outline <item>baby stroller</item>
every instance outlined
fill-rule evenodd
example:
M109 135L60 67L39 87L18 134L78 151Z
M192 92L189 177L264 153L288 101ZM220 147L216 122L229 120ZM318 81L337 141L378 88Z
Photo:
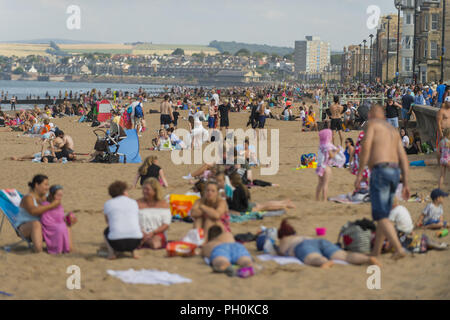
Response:
M97 129L93 131L97 138L94 148L97 154L92 162L101 163L120 163L120 156L123 156L124 161L122 162L126 163L126 155L124 154L118 153L120 147L119 142L127 137L126 133L122 127L112 122L110 133L106 132L107 131L101 129ZM114 151L110 150L115 147Z
M355 115L355 126L361 129L362 129L368 120L368 116L370 108L370 102L368 101L364 101L359 107L357 110L357 112Z

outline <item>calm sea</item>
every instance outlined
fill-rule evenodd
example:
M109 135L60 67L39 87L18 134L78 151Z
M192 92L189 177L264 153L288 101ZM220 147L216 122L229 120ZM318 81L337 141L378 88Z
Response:
M17 96L19 100L25 98L30 95L33 96L40 96L40 98L44 98L47 92L51 97L59 95L59 91L61 91L64 97L65 90L69 93L72 89L73 94L82 92L86 93L94 88L104 93L109 87L112 91L117 90L127 91L132 93L136 92L141 88L151 94L162 92L164 92L165 85L132 84L110 83L98 83L76 82L59 82L37 81L22 81L0 80L0 94L8 92L8 100L12 95ZM21 105L17 105L16 109L27 109L32 106ZM2 110L9 110L9 105L2 104Z

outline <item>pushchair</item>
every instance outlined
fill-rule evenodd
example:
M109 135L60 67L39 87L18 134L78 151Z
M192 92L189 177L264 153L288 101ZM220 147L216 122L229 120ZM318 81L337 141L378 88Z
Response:
M368 120L368 116L370 108L370 102L368 101L364 101L359 107L357 110L357 112L355 115L355 127L359 128L357 129L362 129Z
M122 127L112 122L110 133L109 133L102 129L97 129L93 131L97 138L94 148L97 154L92 162L101 163L120 163L120 156L124 157L123 158L123 162L126 163L126 155L118 152L120 147L119 142L127 137L126 133ZM114 148L115 146L115 150L111 150Z

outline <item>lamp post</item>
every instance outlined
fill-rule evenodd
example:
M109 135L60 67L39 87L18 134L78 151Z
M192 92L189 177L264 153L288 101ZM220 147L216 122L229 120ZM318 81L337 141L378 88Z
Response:
M372 40L374 36L375 35L371 34L369 35L370 41L370 50L369 54L370 54L369 62L370 60L369 65L369 71L370 75L369 80L370 84L372 81L372 55L373 49Z
M441 37L442 41L441 48L441 75L440 80L443 81L444 81L444 63L445 49L446 51L445 44L445 25L446 19L445 21L446 13L446 0L443 0L443 8L442 29L442 33Z
M363 47L363 72L362 74L363 82L365 82L365 75L366 71L365 73L366 67L365 69L366 65L366 44L367 40L365 38L363 41L364 46Z
M359 44L359 62L358 60L359 66L359 82L361 82L361 64L362 66L361 60L362 56L361 55L361 50L362 44Z
M414 27L413 46L413 83L415 84L417 83L416 66L416 51L417 33L417 27L416 29L417 21L417 16L419 11L420 13L420 6L418 6L418 0L414 1Z
M395 6L397 9L398 10L397 21L398 26L397 27L397 47L396 66L396 83L398 83L399 73L399 52L400 34L400 11L402 8L402 0L395 0Z
M390 21L392 18L393 17L389 16L386 18L388 22L387 25L387 48L386 67L386 81L390 80L389 79L389 58L390 40L389 42L390 37L389 32L390 34Z

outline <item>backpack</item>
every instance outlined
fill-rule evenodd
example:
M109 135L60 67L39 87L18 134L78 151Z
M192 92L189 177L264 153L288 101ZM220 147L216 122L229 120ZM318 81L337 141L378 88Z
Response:
M127 113L130 114L132 114L133 110L133 107L130 105L127 109Z
M143 110L141 104L138 104L135 108L135 117L138 118L142 118L143 116Z
M345 250L367 254L371 252L371 247L372 233L376 228L372 221L365 219L361 220L358 220L354 222L348 222L342 227L337 241L340 246ZM342 239L342 245L341 242L341 237Z

